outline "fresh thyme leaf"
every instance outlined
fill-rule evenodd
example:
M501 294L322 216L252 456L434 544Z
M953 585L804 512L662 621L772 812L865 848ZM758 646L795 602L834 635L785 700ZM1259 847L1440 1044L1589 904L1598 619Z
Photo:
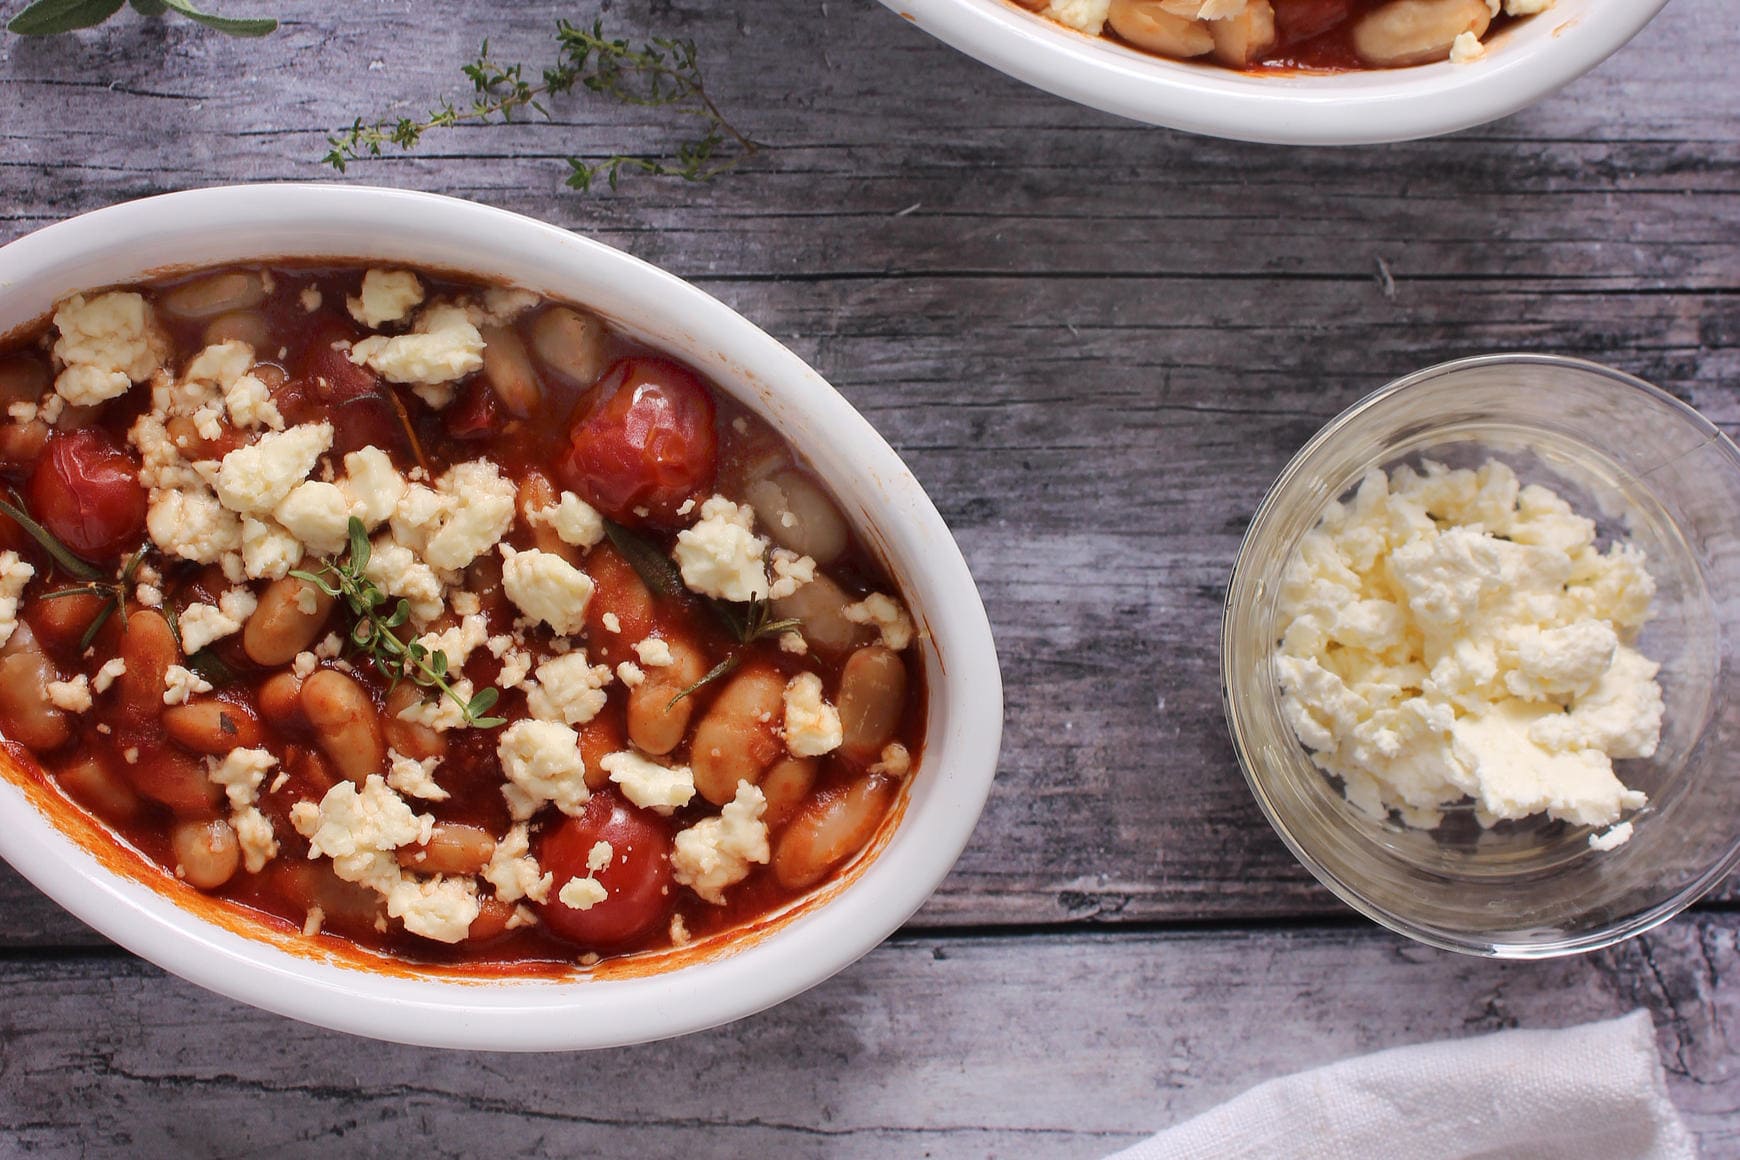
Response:
M443 650L431 650L417 641L402 641L395 631L410 619L409 601L398 599L388 613L380 611L390 597L365 575L371 551L366 528L358 517L351 517L347 529L349 543L345 558L322 560L318 571L298 570L289 574L312 583L331 596L343 600L354 619L348 639L390 683L409 680L419 687L437 690L463 709L465 725L484 730L507 723L505 718L483 716L499 699L499 690L489 686L466 700L448 680L449 662Z
M668 598L682 593L684 588L680 573L674 563L649 539L607 518L603 522L606 535L614 547L624 557L655 596Z
M516 113L526 109L550 119L545 98L585 93L623 106L663 108L696 127L693 135L663 153L610 155L596 159L568 156L567 187L588 192L601 177L614 191L624 171L704 183L736 167L762 147L728 122L705 89L694 42L659 37L638 45L605 35L601 18L588 27L559 20L556 30L557 60L530 80L522 63L504 64L493 58L486 38L477 56L460 70L472 86L472 101L462 106L447 100L418 119L404 117L367 124L360 116L345 130L328 138L329 151L321 161L342 173L350 162L381 155L389 145L406 152L416 147L427 132L468 123L497 124L513 122Z
M10 493L11 503L0 499L0 512L14 520L34 541L46 551L63 570L83 580L94 581L102 579L104 574L101 568L75 554L44 527L27 514L22 500L15 491Z
M9 31L23 36L47 36L96 26L113 16L123 5L123 0L37 0L15 16L7 25Z

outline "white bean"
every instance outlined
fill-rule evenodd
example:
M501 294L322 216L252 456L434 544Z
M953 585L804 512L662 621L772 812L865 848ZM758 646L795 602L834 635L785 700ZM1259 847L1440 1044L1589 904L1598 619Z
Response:
M210 275L183 284L163 294L157 301L158 307L165 313L178 318L204 320L235 311L246 310L259 306L265 300L265 288L260 273L253 271L230 271Z
M869 842L895 797L897 786L893 781L874 774L864 776L843 789L830 790L811 801L784 827L773 853L772 866L778 881L788 889L802 889L814 884Z
M766 773L759 784L767 804L762 820L771 829L776 829L795 813L808 797L816 779L817 765L816 759L789 757L776 762Z
M904 708L907 671L898 655L880 644L858 649L847 661L842 673L837 701L842 725L843 740L840 749L841 755L862 765L872 761L895 734Z
M514 330L508 327L484 327L481 333L485 343L483 354L483 374L505 409L513 416L524 418L534 414L541 400L542 392L535 369L524 344Z
M184 821L177 824L171 832L172 851L181 877L192 885L203 890L211 890L222 885L235 875L240 859L239 843L231 825L222 818L206 821Z
M301 705L318 734L320 746L342 775L359 785L371 774L382 772L385 766L386 748L380 719L373 702L364 688L350 677L334 669L321 669L302 682Z
M262 741L262 730L253 710L247 706L213 698L196 701L164 709L162 716L165 730L175 741L196 752L213 755L222 755L237 747L256 748Z
M832 500L813 482L797 471L783 471L748 485L746 496L757 515L758 526L778 544L801 555L811 556L819 565L827 565L840 556L848 543L848 529L844 518Z
M1139 48L1172 58L1187 59L1205 55L1214 50L1214 39L1205 21L1178 16L1164 10L1156 0L1112 0L1107 19L1112 30L1122 39Z
M696 790L717 806L733 800L741 780L754 784L784 749L776 732L782 717L785 680L776 670L757 666L736 674L719 694L696 729L689 754Z
M271 333L265 317L255 310L234 311L217 316L204 328L203 341L208 346L217 345L230 341L242 341L255 350L260 357L267 357L276 352L268 349L271 342Z
M447 822L434 824L428 842L402 847L397 851L397 859L401 866L419 873L468 875L480 873L490 862L496 847L495 839L487 830L476 826Z
M1222 63L1235 68L1244 68L1258 61L1273 48L1277 40L1273 10L1268 0L1248 0L1246 8L1237 16L1209 21L1209 28L1214 44L1214 56Z
M250 659L264 667L290 663L297 654L310 648L324 627L336 599L299 577L287 576L271 583L259 597L257 605L243 629L243 650Z
M137 813L141 803L138 795L129 784L117 776L107 760L96 752L83 752L56 772L56 780L71 796L103 818L113 822L125 821Z
M1398 67L1447 60L1458 35L1470 31L1477 37L1484 36L1491 23L1491 12L1485 0L1392 0L1363 17L1353 26L1352 41L1354 50L1363 63L1378 67Z
M646 668L646 680L629 691L626 716L628 736L640 750L655 756L669 754L680 744L686 734L695 703L691 696L671 704L674 698L701 678L706 672L705 658L696 648L680 638L666 638L674 661L668 666Z
M772 602L771 607L777 619L795 618L801 621L800 633L811 647L826 655L837 655L870 638L870 630L845 619L842 610L851 600L839 585L825 575L818 574L812 581L802 586L792 595Z
M29 626L19 622L0 655L0 733L39 754L64 744L71 737L71 727L66 713L48 702L44 690L48 683L59 679L59 674L42 650Z
M591 386L604 371L607 348L607 333L600 319L565 306L555 306L544 311L531 322L529 330L532 351L547 369L581 386Z

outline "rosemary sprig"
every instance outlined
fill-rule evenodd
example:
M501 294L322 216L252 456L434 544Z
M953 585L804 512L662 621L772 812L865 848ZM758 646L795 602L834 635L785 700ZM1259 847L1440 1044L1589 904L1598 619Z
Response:
M417 641L404 642L396 632L407 623L410 613L409 602L402 598L388 609L389 596L365 575L372 549L362 520L352 516L348 524L348 549L345 558L322 561L317 572L298 570L289 573L312 584L329 596L343 600L354 618L348 638L353 649L367 656L376 669L394 684L407 679L419 687L437 690L462 708L466 726L488 730L506 723L506 718L487 715L501 697L496 687L486 687L467 700L447 681L449 660L443 650L431 650Z
M667 704L667 710L695 692L727 676L742 664L745 649L755 642L801 628L801 620L794 618L774 619L767 599L753 600L742 606L708 597L695 597L703 602L724 624L739 646L694 683L677 693ZM604 529L611 543L624 557L655 596L668 597L687 593L677 567L651 540L614 521L604 520Z
M768 600L759 599L750 602L740 614L731 606L719 601L708 601L732 629L739 646L695 682L678 693L667 704L666 711L700 689L721 679L740 667L747 647L755 642L801 628L801 621L797 618L773 619Z
M75 554L44 527L27 514L24 502L15 491L9 491L10 501L0 500L0 512L15 521L55 562L62 570L81 580L98 581L103 579L104 573L101 567Z
M234 682L236 675L232 669L208 649L202 649L192 653L187 652L180 632L178 615L172 606L165 604L163 612L176 647L182 654L187 663L187 667L216 687L222 687Z
M343 173L350 162L380 155L389 144L407 152L417 146L426 132L470 123L507 123L519 112L527 109L551 118L543 99L585 91L624 106L662 108L699 123L696 132L666 153L649 155L613 154L595 162L569 155L566 186L586 192L602 177L614 191L624 170L705 183L732 169L759 151L760 146L726 120L704 87L695 42L658 36L638 45L604 35L602 19L595 19L589 28L562 20L557 24L557 61L535 79L527 79L524 64L502 64L492 57L487 39L476 58L461 69L473 88L473 101L464 107L447 100L420 119L406 117L367 124L360 116L347 130L328 139L330 150L321 161Z

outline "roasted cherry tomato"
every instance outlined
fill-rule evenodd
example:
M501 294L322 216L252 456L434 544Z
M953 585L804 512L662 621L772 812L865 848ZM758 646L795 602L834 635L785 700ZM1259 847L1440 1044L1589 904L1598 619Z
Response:
M632 806L610 789L593 794L580 817L567 818L545 833L537 856L541 865L555 876L547 900L541 908L544 922L554 933L587 947L606 948L624 943L647 931L667 917L673 892L671 864L672 836L669 823L652 812ZM571 880L594 877L607 896L583 911L560 902L559 893ZM588 867L592 851L602 841L611 846L609 863L596 871Z
M501 408L495 392L482 379L476 379L463 389L455 400L443 414L444 424L449 435L458 440L475 440L487 438L496 433L502 425Z
M639 522L635 508L644 508L654 520L674 520L676 507L711 487L718 461L714 403L708 390L692 372L674 362L656 358L629 358L615 364L581 403L570 426L570 448L558 471L565 483L605 514L621 522Z
M94 559L110 559L138 542L143 532L147 507L146 492L139 482L137 463L99 430L85 429L55 435L49 441L27 484L27 501L31 514L74 553Z
M1352 0L1274 0L1274 19L1281 41L1287 44L1298 44L1327 32L1346 22L1352 14Z
M356 329L335 318L329 318L313 327L303 351L297 377L308 383L315 398L326 404L339 404L378 393L380 377L369 367L351 362L348 347L362 337Z

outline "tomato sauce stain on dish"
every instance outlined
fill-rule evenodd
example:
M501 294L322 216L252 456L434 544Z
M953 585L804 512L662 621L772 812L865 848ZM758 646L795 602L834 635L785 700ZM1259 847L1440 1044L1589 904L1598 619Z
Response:
M926 696L913 616L895 584L799 454L749 410L686 365L625 339L584 309L445 275L339 264L229 268L68 297L49 320L0 346L0 673L0 730L18 767L82 811L68 832L138 856L140 876L250 920L259 934L402 965L537 974L758 931L803 899L828 895L845 866L899 815L900 789L923 755Z

